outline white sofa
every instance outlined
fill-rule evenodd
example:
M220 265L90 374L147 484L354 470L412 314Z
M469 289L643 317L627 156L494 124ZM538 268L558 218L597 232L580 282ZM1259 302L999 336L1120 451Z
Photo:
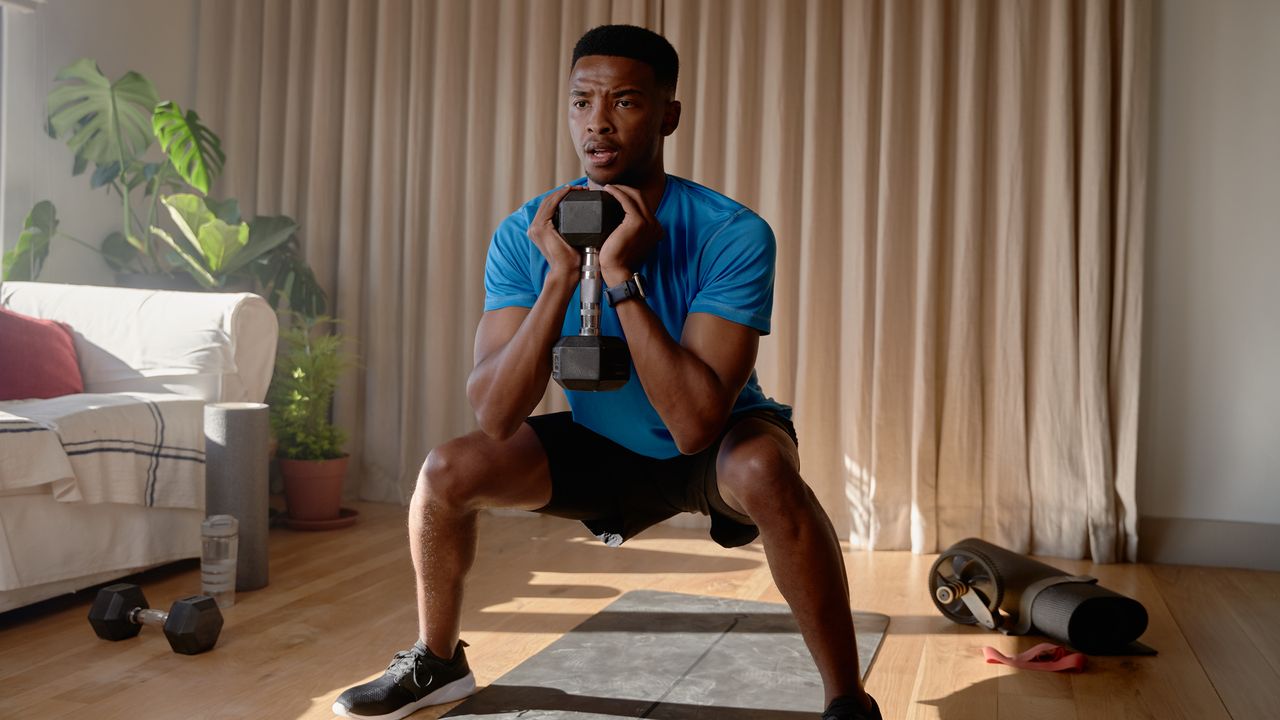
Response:
M270 380L278 335L277 317L264 300L253 294L157 291L10 281L0 286L0 306L25 315L61 321L71 327L86 393L54 399L0 402L0 612L74 591L158 565L200 555L200 524L204 516L203 407L206 402L262 402Z

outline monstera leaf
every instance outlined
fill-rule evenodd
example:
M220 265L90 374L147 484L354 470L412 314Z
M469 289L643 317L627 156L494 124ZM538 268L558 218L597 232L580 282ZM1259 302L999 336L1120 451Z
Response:
M290 310L304 318L316 318L327 313L327 295L303 257L295 239L275 252L261 257L248 268L256 279L261 292L273 309L280 310L285 301Z
M67 138L67 144L77 156L76 168L82 168L87 160L104 167L114 163L127 164L142 153L152 142L152 115L159 98L151 82L137 72L129 72L113 82L107 79L92 59L83 58L59 70L55 79L61 84L48 94L47 105L49 126L55 136Z
M59 222L56 216L56 209L52 203L46 200L36 204L25 219L24 228L15 247L3 256L3 280L23 281L34 280L39 274L48 255L50 242L56 233Z
M297 222L286 216L258 216L251 221L248 245L238 257L229 272L235 272L254 260L290 239L297 230Z
M194 278L206 287L220 287L227 277L289 239L298 228L293 220L284 216L258 217L250 223L227 221L239 217L238 207L228 203L216 203L216 213L203 198L190 194L174 194L161 199L183 236L181 242L160 227L151 227L152 232L177 252Z
M206 195L225 163L225 155L220 145L220 139L202 123L195 110L189 110L184 114L176 103L168 101L155 107L152 122L154 133L173 166L186 182Z
M109 234L103 241L101 250L104 260L114 272L140 272L138 264L142 256L139 250L128 242L120 232L116 231Z

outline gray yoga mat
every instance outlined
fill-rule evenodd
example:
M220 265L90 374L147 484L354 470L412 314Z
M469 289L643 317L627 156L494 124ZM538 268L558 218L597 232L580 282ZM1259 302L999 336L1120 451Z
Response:
M628 593L442 717L447 718L520 718L524 720L607 720L621 718L651 718L667 720L811 720L822 711L823 692L820 678L787 605L652 591L634 591ZM890 620L886 615L854 612L862 676L866 676Z

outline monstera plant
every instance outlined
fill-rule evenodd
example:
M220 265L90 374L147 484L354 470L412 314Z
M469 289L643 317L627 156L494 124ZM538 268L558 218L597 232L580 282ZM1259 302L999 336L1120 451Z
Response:
M132 70L113 81L107 78L92 59L83 58L60 70L47 100L47 131L52 138L62 138L73 153L72 176L80 176L91 169L90 188L103 189L121 200L120 228L103 238L98 246L62 231L55 206L49 200L40 200L29 213L16 246L3 257L3 278L9 280L38 279L53 240L63 238L99 252L116 273L158 276L188 276L198 285L212 290L235 284L257 290L277 308L284 299L294 311L313 316L323 313L328 302L302 256L296 236L297 224L286 216L260 216L243 222L236 200L216 200L207 196L226 160L219 137L203 123L198 114L171 101L161 101L152 82ZM146 156L153 143L158 143L164 157L150 161ZM162 206L178 233L165 228Z

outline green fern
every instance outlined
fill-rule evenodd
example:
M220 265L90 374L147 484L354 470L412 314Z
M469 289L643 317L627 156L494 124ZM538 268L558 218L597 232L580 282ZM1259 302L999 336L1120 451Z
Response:
M281 332L281 346L268 396L271 424L278 442L277 456L292 459L319 460L344 456L345 433L330 421L330 411L334 392L341 374L352 366L352 359L344 351L345 339L339 334L318 334L317 327L334 322L326 317L311 319L299 316L297 321Z

